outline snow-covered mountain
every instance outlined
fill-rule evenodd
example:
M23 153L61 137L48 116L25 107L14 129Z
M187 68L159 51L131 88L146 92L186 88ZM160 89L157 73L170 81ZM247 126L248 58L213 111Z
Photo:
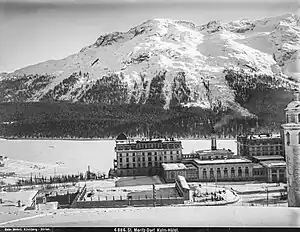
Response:
M279 85L290 88L300 80L300 18L296 15L289 14L281 16L251 21L245 19L228 23L214 21L198 26L190 22L165 19L156 19L147 21L125 32L114 32L100 36L95 43L82 49L77 53L60 60L52 60L26 67L9 74L5 74L0 81L2 90L1 101L37 101L47 99L79 101L87 102L122 103L128 102L161 104L167 108L174 102L189 106L193 105L210 108L212 103L218 102L224 107L228 106L233 107L247 115L247 110L243 109L236 100L236 92L224 77L224 69L242 71L255 78L265 77L262 81L275 88Z

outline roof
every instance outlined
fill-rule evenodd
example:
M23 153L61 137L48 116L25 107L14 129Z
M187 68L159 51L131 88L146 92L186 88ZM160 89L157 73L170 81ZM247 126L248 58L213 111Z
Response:
M254 139L252 140L257 139L281 139L281 135L279 134L256 134L256 135L254 134L252 135L247 135L247 139Z
M193 164L192 164L188 163L190 164L185 164L186 168L189 169L197 169L197 167Z
M294 110L292 109L296 110L294 109L299 110L300 110L300 101L293 101L291 102L287 105L287 106L285 110Z
M75 193L80 190L79 189L78 187L69 187L65 188L61 187L62 188L52 189L54 188L50 189L44 189L40 191L36 194L36 197L42 197L46 195L52 196L56 196L56 194L59 195L65 195L69 193L70 194Z
M223 149L218 149L214 150L202 150L196 151L197 154L202 155L230 155L234 153L232 151L228 149L229 150Z
M180 185L183 187L181 188L190 189L189 185L187 184L186 179L182 176L178 175L177 177L178 181L179 179Z
M284 160L284 157L283 156L273 155L274 156L270 155L272 156L253 156L253 158L259 160L259 161L266 160Z
M250 160L246 159L236 158L238 159L224 159L208 160L204 160L194 159L195 162L200 165L211 164L218 164L235 163L253 163Z
M253 169L258 168L263 168L263 167L260 163L256 163L253 165Z
M272 167L284 166L284 167L286 166L286 162L284 161L275 160L273 161L264 161L259 163L264 166L269 168Z
M127 136L123 133L120 133L116 139L117 140L127 140Z
M165 171L170 170L178 170L187 169L185 165L181 163L162 163L162 166Z

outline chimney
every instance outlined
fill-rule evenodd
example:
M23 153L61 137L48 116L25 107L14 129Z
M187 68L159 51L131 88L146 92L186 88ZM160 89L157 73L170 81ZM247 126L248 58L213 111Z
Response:
M217 149L216 140L216 134L213 128L211 135L211 150L216 150Z
M299 92L297 91L296 90L294 94L295 98L295 101L299 101Z

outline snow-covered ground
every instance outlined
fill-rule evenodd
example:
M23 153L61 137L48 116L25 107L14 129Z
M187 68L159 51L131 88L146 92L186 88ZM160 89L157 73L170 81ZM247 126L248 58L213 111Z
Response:
M34 226L43 227L48 226L61 227L65 226L70 227L91 227L96 226L100 227L104 226L113 227L173 227L231 227L300 227L300 212L298 208L268 207L231 207L227 206L217 207L198 207L193 206L189 207L145 207L141 208L135 207L131 208L95 209L66 209L54 211L29 211L13 213L2 213L0 216L0 226L8 227L19 226Z
M152 177L144 176L137 176L135 177L125 177L119 178L116 182L116 186L119 187L130 186L147 185L158 184L162 184L162 182L159 176L150 176Z
M0 212L11 212L20 211L24 210L24 208L31 205L32 201L31 201L34 196L37 192L37 190L21 190L17 192L10 192L0 191L0 199L2 199L2 204L0 204ZM18 202L20 199L22 207L18 207Z

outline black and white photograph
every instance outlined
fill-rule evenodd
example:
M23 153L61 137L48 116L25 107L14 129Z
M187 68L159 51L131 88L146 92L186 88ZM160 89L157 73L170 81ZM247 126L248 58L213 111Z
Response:
M0 0L0 231L49 231L104 230L116 232L154 232L211 231L215 228L226 228L228 232L240 228L292 228L296 231L300 226L300 1L296 0Z

